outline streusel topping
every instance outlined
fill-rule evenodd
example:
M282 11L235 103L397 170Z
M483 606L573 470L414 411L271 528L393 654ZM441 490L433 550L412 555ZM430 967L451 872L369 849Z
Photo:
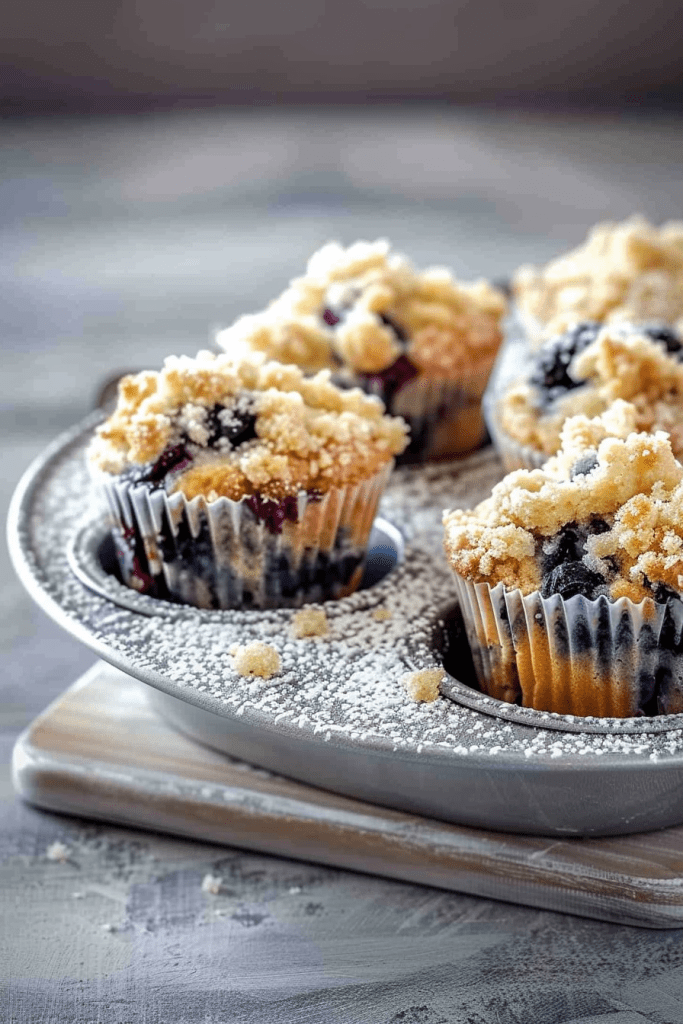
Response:
M513 471L494 487L491 496L471 511L456 510L444 513L445 547L451 566L462 576L475 583L503 584L509 589L519 588L525 595L541 588L544 595L553 571L561 562L572 565L581 585L573 590L594 598L602 592L614 599L625 596L637 601L649 596L659 601L683 590L683 468L674 456L668 435L637 432L638 413L635 407L618 399L609 410L592 420L580 415L567 420L562 431L562 450L540 469Z
M358 373L378 373L393 365L401 355L406 356L419 372L440 378L457 379L464 369L494 357L502 338L500 322L507 308L503 294L482 279L470 284L458 283L447 269L436 267L418 273L404 256L391 253L388 241L357 242L347 248L330 242L310 258L305 276L297 279L262 313L242 317L231 327L218 333L217 342L228 352L260 351L282 362L292 362L311 372L324 368L339 369L343 365Z
M299 368L265 361L256 356L236 362L227 355L202 351L195 357L168 357L161 372L147 371L122 379L115 413L98 428L88 453L92 466L114 476L146 466L145 481L164 479L167 490L182 490L189 499L201 493L210 500L224 495L237 500L251 493L276 498L303 490L326 492L332 487L355 483L372 475L407 445L404 421L383 414L382 403L357 389L341 390L331 383L328 370L307 379Z
M550 455L559 449L562 426L569 415L583 414L589 417L599 415L617 398L630 402L635 407L636 431L663 430L670 434L672 447L677 456L683 455L683 363L679 361L682 353L680 342L672 331L636 328L626 324L616 324L600 328L596 325L580 325L547 342L537 355L534 369L528 381L511 387L502 397L498 413L501 426L508 435L523 444Z
M668 222L658 228L639 215L618 223L603 223L595 226L581 245L553 260L544 267L523 266L515 273L513 291L522 310L544 324L549 334L561 331L568 325L579 320L613 321L626 320L636 322L659 321L672 324L683 318L683 222Z

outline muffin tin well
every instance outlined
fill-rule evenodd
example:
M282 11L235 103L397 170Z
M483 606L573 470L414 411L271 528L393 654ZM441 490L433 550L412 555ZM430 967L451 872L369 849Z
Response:
M683 715L664 719L568 720L495 702L467 686L467 653L453 624L454 586L441 549L441 516L443 508L477 503L502 473L493 449L487 448L460 462L401 470L393 476L381 507L375 546L385 549L387 576L341 601L326 603L329 636L296 641L290 630L293 611L205 611L121 592L121 584L103 570L97 552L103 525L88 505L89 482L83 455L97 418L91 418L54 443L28 471L15 494L9 520L10 547L17 570L31 594L50 615L104 659L148 684L153 703L180 729L231 755L316 785L392 807L474 826L551 835L619 834L662 827L683 821ZM279 649L283 673L267 681L237 676L232 666L231 645L261 638ZM443 660L451 672L442 685L443 696L431 704L413 704L400 685L401 676L414 669L440 666Z

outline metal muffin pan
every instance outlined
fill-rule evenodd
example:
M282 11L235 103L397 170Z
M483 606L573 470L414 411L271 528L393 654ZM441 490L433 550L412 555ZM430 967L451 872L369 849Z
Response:
M148 684L151 701L177 728L226 753L285 775L364 800L457 823L507 831L554 835L606 835L659 829L683 821L683 715L627 720L568 719L499 703L468 687L469 653L459 636L453 583L441 549L441 510L480 501L502 473L490 447L460 462L395 472L382 504L369 564L377 582L347 598L324 605L331 629L328 637L295 641L290 631L293 611L203 611L134 594L107 573L103 522L91 507L84 453L98 414L57 440L28 470L13 497L8 526L10 552L22 582L44 610L103 659ZM279 648L283 674L267 681L245 679L234 674L230 645L259 638ZM440 666L444 661L450 671L442 684L442 697L431 705L410 702L400 684L401 675L413 669Z

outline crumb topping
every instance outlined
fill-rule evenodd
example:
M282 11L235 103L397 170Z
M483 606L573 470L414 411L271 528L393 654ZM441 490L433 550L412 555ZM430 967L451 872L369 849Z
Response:
M598 331L594 342L567 360L566 373L570 376L571 386L545 389L536 381L537 369L525 382L512 386L502 397L499 408L500 425L508 435L523 444L550 455L558 451L562 427L567 417L580 414L590 417L598 416L618 398L634 405L636 418L635 430L648 432L663 430L670 434L672 447L677 457L683 455L683 363L660 342L630 324L609 325ZM536 357L536 366L543 365L543 360L561 339L547 341Z
M371 476L407 445L404 420L384 415L381 402L357 389L337 389L326 370L307 379L299 368L266 361L256 355L235 363L228 355L200 352L196 358L169 356L160 372L147 371L121 380L117 410L97 430L88 452L91 466L114 476L146 467L132 479L163 483L167 491L180 490L190 499L201 494L209 500L224 496L236 500L255 493L274 498L295 494L302 490L326 492L332 487L356 483Z
M657 228L639 215L618 223L603 223L595 226L581 245L551 261L543 269L525 265L516 272L513 288L516 299L523 310L545 325L549 334L563 330L568 324L584 319L602 321L628 320L636 322L655 320L673 324L683 316L683 222L668 222Z
M326 613L324 608L307 607L299 610L292 616L291 629L292 636L297 639L326 636L329 632L329 626Z
M209 873L207 873L203 878L201 884L201 891L208 894L215 895L220 894L223 881L222 876L215 876Z
M406 674L401 679L401 685L411 699L417 702L433 702L440 696L439 687L444 675L442 669L425 669Z
M683 469L675 457L667 434L637 432L638 409L618 399L610 409L593 420L581 415L568 419L562 431L562 450L540 469L514 471L493 488L491 496L471 511L456 510L444 513L445 547L450 564L462 576L476 583L502 584L527 594L546 585L549 570L569 561L590 575L593 594L604 593L615 599L624 595L637 602L648 596L660 600L683 591Z
M375 621L380 622L388 621L392 618L392 614L390 610L385 607L381 606L374 609L372 613L372 617Z
M447 269L436 267L418 273L404 256L391 253L388 241L357 242L347 248L330 242L310 258L305 276L293 280L285 291L263 313L242 317L231 327L218 333L217 343L233 355L256 350L282 362L293 362L311 373L322 368L339 369L340 365L363 374L381 373L404 354L421 374L456 380L467 367L493 358L502 339L500 322L507 308L503 294L482 279L470 284L458 283Z
M261 641L255 640L245 645L234 644L229 651L233 658L233 667L240 676L257 676L266 680L281 672L281 659L277 650L273 646Z

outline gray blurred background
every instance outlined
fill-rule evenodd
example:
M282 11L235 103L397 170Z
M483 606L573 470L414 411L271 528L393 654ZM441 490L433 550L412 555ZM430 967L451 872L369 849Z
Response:
M1 60L8 67L2 101L15 110L125 109L150 103L239 103L336 100L360 102L381 98L455 99L469 101L497 101L500 97L638 101L649 96L674 102L681 94L683 21L678 0L656 0L648 5L617 0L573 0L572 4L537 0L421 0L314 0L230 2L223 0L77 0L62 5L49 0L5 4L0 18Z

